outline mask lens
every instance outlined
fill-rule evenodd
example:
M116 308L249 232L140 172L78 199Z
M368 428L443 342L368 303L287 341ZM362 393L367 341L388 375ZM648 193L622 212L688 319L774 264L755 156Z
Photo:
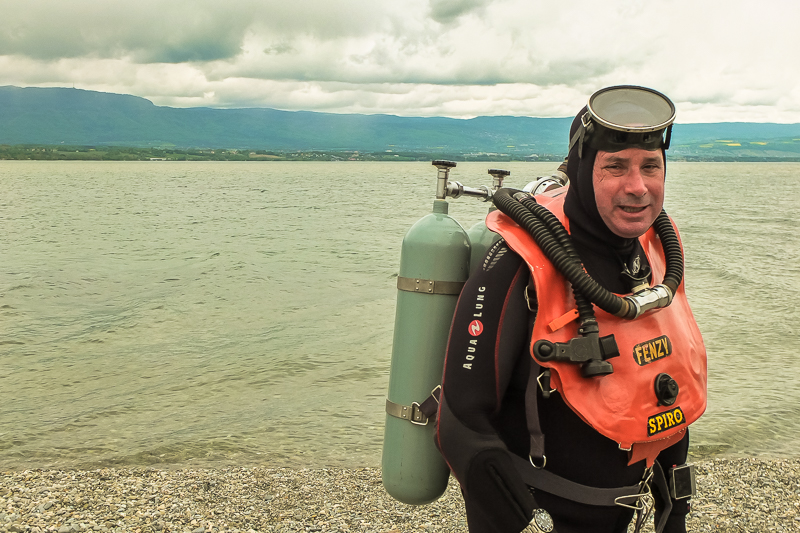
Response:
M667 97L651 89L632 86L620 86L603 89L594 94L589 100L589 109L594 118L602 125L613 130L633 132L647 132L663 129L674 121L675 115L675 107Z

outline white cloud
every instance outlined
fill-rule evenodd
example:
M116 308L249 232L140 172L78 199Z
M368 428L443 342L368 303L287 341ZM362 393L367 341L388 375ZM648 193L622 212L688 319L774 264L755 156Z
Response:
M223 3L206 0L164 2L153 0L96 2L85 0L0 2L5 21L0 28L0 84L78 87L141 95L161 105L240 107L246 106L426 116L526 115L567 116L574 114L591 92L605 85L628 83L649 85L671 96L678 106L680 122L748 120L800 122L800 69L795 68L800 37L793 27L800 15L798 5L770 0L756 7L741 0L698 2L668 0L658 3L635 0L532 2L525 0L294 0L233 0Z

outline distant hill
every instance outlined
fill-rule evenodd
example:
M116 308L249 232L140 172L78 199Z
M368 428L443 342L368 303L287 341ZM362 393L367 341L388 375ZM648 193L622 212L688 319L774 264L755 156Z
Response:
M65 88L24 88L0 86L0 144L120 146L195 148L228 148L287 151L300 150L416 151L430 153L502 153L524 158L565 155L570 118L480 117L466 120L437 117L429 118L283 111L259 108L239 109L181 108L160 107L141 97ZM676 124L671 156L713 159L775 159L800 158L800 124L719 123L715 124Z

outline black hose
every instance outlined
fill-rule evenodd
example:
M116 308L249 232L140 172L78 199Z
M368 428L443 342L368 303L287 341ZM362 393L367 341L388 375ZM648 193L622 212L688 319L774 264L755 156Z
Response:
M539 204L529 195L517 194L521 199L517 200L514 195L522 192L512 189L499 189L493 196L494 205L528 232L532 236L539 247L556 268L572 285L581 318L594 320L594 313L587 299L605 311L618 316L628 316L629 303L601 286L585 272L567 231L555 215ZM683 276L683 260L681 247L675 231L666 213L662 210L654 223L654 227L661 240L667 262L665 277L663 283L675 294Z
M662 209L654 224L655 229L660 238L667 262L663 284L668 286L674 295L677 291L678 287L682 281L684 270L684 263L681 245L676 232L666 212Z
M571 237L562 223L548 210L536 202L532 196L522 193L517 193L513 196L534 214L537 218L543 222L572 260L583 269L582 263L579 255L574 247ZM592 305L588 298L573 285L573 292L579 316L580 327L582 331L596 328L596 319Z
M495 192L493 200L497 208L529 232L537 244L556 268L578 291L582 293L592 302L602 309L616 315L628 304L602 287L586 274L579 262L575 262L551 234L544 222L532 213L523 205L512 197L509 189L501 189Z

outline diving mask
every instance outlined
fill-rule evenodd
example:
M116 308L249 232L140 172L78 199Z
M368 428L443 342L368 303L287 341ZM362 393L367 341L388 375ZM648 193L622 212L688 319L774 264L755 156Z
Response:
M579 142L579 157L581 157L584 142L596 150L615 152L634 147L642 148L646 150L669 149L672 125L675 119L676 113L674 104L663 93L644 87L623 85L605 88L596 92L590 97L586 111L581 118L581 124L570 141L570 151L575 144Z

